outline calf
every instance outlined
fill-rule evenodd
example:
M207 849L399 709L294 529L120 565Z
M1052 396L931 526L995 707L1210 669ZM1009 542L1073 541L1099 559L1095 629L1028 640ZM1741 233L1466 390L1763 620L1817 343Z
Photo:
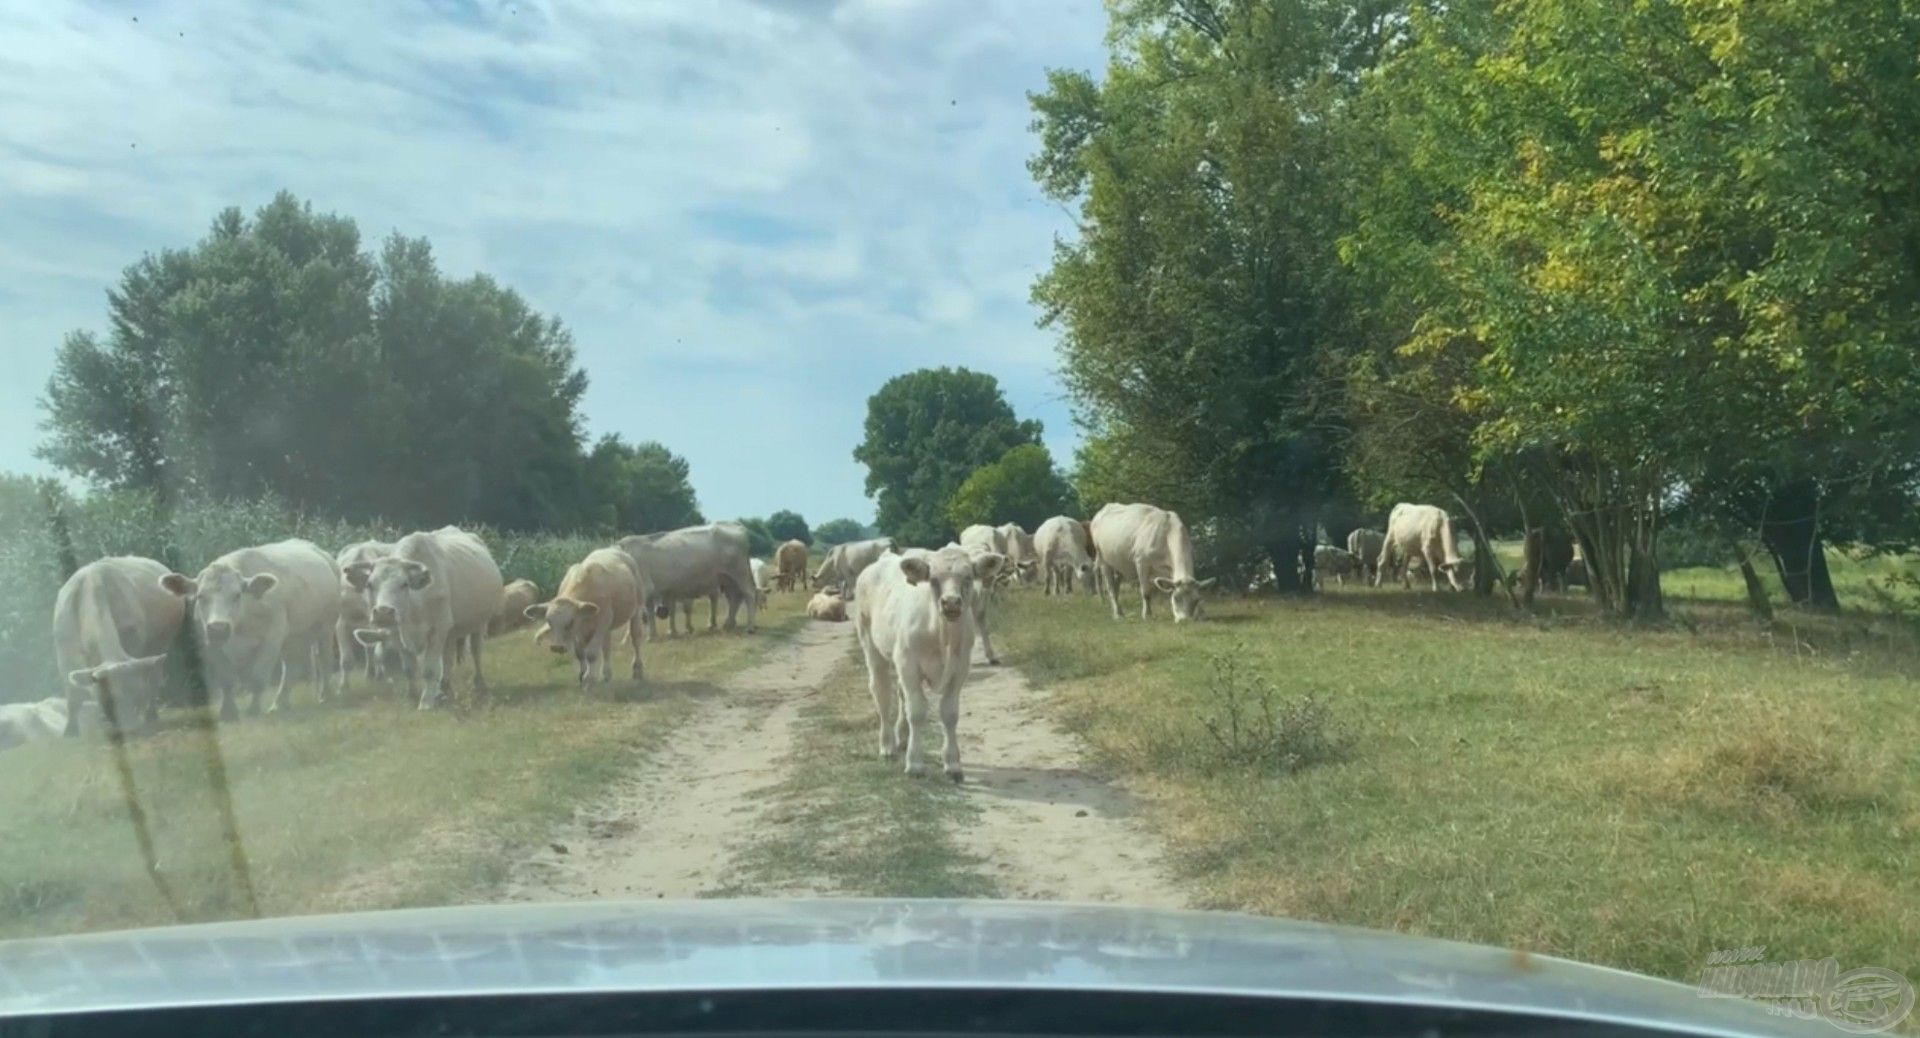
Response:
M944 770L955 783L962 779L958 738L959 696L969 673L975 635L973 602L1004 562L1004 556L989 552L973 555L952 546L935 552L917 550L881 558L862 572L852 614L879 720L880 755L889 759L902 753L907 774L923 773L920 750L927 724L929 694L937 700L944 737Z
M615 547L592 551L585 559L569 568L552 601L524 606L523 613L529 621L542 622L553 653L572 652L577 662L577 680L584 689L597 665L600 683L611 682L611 653L614 631L625 626L633 651L631 677L638 682L643 676L641 653L644 615L640 607L645 598L639 585L639 574L628 555Z
M1086 527L1077 520L1066 516L1056 516L1046 520L1038 527L1033 540L1039 568L1044 577L1045 594L1070 594L1077 574L1087 592L1095 590L1095 567L1094 554Z
M1331 576L1343 587L1345 575L1361 573L1360 560L1349 551L1329 545L1316 545L1314 552L1315 577L1314 582L1316 591L1322 589L1326 578Z
M835 590L828 590L815 593L807 604L806 611L809 617L816 620L835 622L841 622L848 619L845 602Z
M527 579L517 579L505 585L500 605L487 627L487 637L494 637L524 628L532 622L526 612L527 608L540 601L540 590L535 582Z

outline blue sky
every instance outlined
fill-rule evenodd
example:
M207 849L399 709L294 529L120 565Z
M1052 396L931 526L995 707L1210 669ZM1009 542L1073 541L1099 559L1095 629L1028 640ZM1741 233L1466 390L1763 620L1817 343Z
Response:
M0 0L0 384L0 470L37 472L38 405L59 339L70 328L104 328L104 292L141 253L195 241L222 206L258 207L281 188L356 220L370 245L392 230L430 237L446 272L489 271L568 323L593 384L583 405L590 433L660 440L689 458L703 507L718 517L796 508L812 519L872 515L853 459L867 395L892 374L932 365L962 365L996 374L1018 414L1043 420L1048 444L1065 464L1074 439L1049 333L1036 329L1027 290L1070 220L1036 191L1023 166L1033 149L1025 93L1042 85L1047 67L1099 67L1104 19L1098 0L606 0L575 3L481 0L394 4L198 2L85 4Z

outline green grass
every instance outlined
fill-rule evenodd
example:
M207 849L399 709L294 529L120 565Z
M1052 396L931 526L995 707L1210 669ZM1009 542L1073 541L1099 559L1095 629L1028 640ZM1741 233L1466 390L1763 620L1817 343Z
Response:
M967 804L959 788L941 779L907 779L896 762L882 761L874 751L875 713L862 665L850 656L803 709L796 745L784 767L787 778L764 795L773 798L759 840L741 856L729 886L713 896L768 896L796 890L829 890L843 896L926 897L989 897L996 891L951 838L977 809Z
M492 640L487 647L492 702L484 708L420 713L401 702L396 688L357 684L349 704L317 708L304 684L291 714L213 728L259 910L266 915L456 903L485 899L519 855L686 717L697 697L724 694L715 682L756 660L804 623L799 596L773 596L758 637L705 633L645 645L648 680L639 691L623 680L584 694L573 684L572 659L533 647L527 631ZM186 711L171 711L161 732L127 743L138 801L151 825L160 879L172 890L178 910L168 904L143 866L111 751L105 744L64 739L0 754L0 937L239 917L249 912L224 841L218 792L208 777L207 734ZM616 675L625 672L625 649L616 654ZM456 690L465 691L465 670L456 670ZM628 691L627 701L615 701L608 689Z
M1920 651L1905 624L1789 616L1802 635L1757 629L1735 604L1690 602L1688 623L1647 630L1596 619L1583 597L1548 596L1534 616L1464 594L1335 589L1313 601L1214 600L1205 624L1113 622L1093 599L1013 595L995 626L1007 659L1050 690L1060 720L1090 742L1098 767L1152 794L1149 816L1202 905L1386 928L1527 949L1677 978L1693 977L1713 949L1764 944L1773 958L1822 957L1920 974L1920 713L1912 708ZM1325 706L1344 753L1298 772L1244 768L1206 751L1205 718L1219 709L1214 656L1233 655L1287 699L1310 695Z

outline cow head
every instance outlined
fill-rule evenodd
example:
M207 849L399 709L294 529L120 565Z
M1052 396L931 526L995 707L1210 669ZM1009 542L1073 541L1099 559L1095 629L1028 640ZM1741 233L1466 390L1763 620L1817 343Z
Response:
M945 548L935 552L903 555L900 565L909 585L928 584L943 617L949 621L958 621L967 615L975 596L980 595L1005 563L1005 556L992 552L971 553L959 548Z
M558 597L547 603L539 603L526 607L524 615L535 622L544 621L551 640L549 646L551 652L562 653L570 651L583 662L592 662L590 646L597 631L597 621L601 608L597 603L580 601L567 597Z
M356 563L343 569L343 577L350 585L362 589L368 595L372 620L377 627L390 628L405 624L416 611L416 593L433 585L433 575L424 563L395 556L390 556L371 562Z
M165 665L166 655L154 656L103 664L94 667L70 671L66 679L90 701L97 701L121 732L144 732L149 727L166 680Z
M1203 619L1202 591L1215 585L1215 578L1198 581L1188 578L1173 580L1156 576L1153 580L1155 587L1168 595L1175 623Z
M193 602L194 614L206 642L215 645L224 644L236 631L249 628L254 617L266 608L263 598L277 585L277 577L266 573L244 575L232 565L216 562L203 570L197 578L190 578L178 573L169 573L159 579L162 589Z

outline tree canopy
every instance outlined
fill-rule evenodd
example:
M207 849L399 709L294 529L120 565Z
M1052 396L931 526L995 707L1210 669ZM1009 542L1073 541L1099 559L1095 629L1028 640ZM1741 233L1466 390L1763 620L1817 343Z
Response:
M867 465L866 492L877 499L877 522L881 530L910 546L936 546L951 539L955 532L946 512L954 491L977 469L997 461L1015 446L1038 443L1042 429L1038 421L1018 419L992 376L961 368L944 368L919 370L890 379L869 399L864 441L854 450L854 459Z
M803 517L795 511L782 509L773 513L766 518L766 526L768 531L777 542L796 540L809 545L813 542L813 535Z
M864 539L868 535L865 525L851 518L840 518L823 522L813 529L815 543L823 547L830 547L837 544Z
M976 524L1000 525L1011 522L1031 531L1048 518L1073 511L1077 495L1056 468L1050 452L1040 444L1024 444L1010 450L994 463L979 468L958 487L947 507L948 522L957 530Z
M578 404L587 385L566 328L484 274L454 280L441 273L427 241L394 234L375 252L365 251L353 220L321 212L283 192L251 216L227 208L195 245L148 255L129 267L108 298L108 332L74 331L62 343L45 396L43 459L100 487L219 498L275 497L302 509L351 518L383 517L406 524L438 523L456 517L517 529L601 524L635 530L697 517L684 463L657 446L604 441L584 452Z

